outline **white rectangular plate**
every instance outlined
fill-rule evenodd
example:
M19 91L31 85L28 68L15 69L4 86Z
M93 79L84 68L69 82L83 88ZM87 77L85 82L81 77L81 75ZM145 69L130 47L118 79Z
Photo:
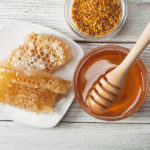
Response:
M0 30L0 60L2 60L9 56L8 55L9 51L14 49L15 48L19 46L17 45L23 44L23 40L26 35L31 32L47 34L51 34L55 35L60 38L70 46L72 53L73 57L71 61L53 74L61 77L67 80L71 80L72 81L73 74L76 66L78 62L82 57L84 55L83 50L79 45L66 36L50 28L45 27L31 23L27 22L19 21L11 21L6 23L5 23ZM73 89L72 87L71 87L68 94L61 99L57 104L55 108L53 113L43 113L37 114L33 112L29 112L9 105L1 105L0 109L0 113L2 113L7 116L9 115L9 116L12 120L17 121L23 123L27 125L44 128L50 128L55 126L63 117L69 108L74 98Z

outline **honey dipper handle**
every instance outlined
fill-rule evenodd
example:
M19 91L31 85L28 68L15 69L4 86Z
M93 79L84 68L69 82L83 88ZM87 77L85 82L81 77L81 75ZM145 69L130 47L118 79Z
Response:
M127 73L128 73L128 71L134 62L138 57L140 54L150 42L150 22L149 22L145 29L139 38L136 43L127 56L119 66L112 71L107 75L108 80L113 84L117 86L122 87L123 84Z

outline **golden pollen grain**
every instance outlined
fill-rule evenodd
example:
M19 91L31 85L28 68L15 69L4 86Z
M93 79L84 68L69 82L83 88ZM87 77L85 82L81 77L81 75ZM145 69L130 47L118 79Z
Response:
M72 18L76 27L82 32L87 35L92 36L101 36L106 34L110 32L117 27L117 26L121 19L121 7L120 0L74 0L74 3L72 7Z

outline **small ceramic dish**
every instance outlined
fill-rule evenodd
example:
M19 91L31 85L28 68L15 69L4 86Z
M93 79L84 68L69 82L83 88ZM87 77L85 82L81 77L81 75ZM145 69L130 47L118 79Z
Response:
M127 16L127 10L128 12L127 5L127 1L125 0L121 0L121 20L120 22L115 29L107 34L100 36L95 36L97 37L91 36L86 35L77 28L74 23L72 17L72 6L74 2L74 0L66 0L65 3L64 10L66 21L67 23L74 33L75 33L80 37L90 41L100 41L102 38L111 37L118 33L120 31L124 24L126 20Z
M72 80L74 70L78 62L84 54L82 48L68 37L50 28L45 27L31 23L27 22L19 21L9 21L2 26L0 30L0 60L2 60L7 57L8 57L8 52L13 49L22 44L24 38L27 34L31 32L47 34L51 34L55 35L61 39L69 45L73 56L72 60L57 71L53 75L59 76L67 80ZM54 112L50 113L43 113L37 114L33 112L29 112L9 105L0 105L0 111L1 115L5 116L11 120L17 121L22 123L36 127L47 128L54 127L63 117L69 108L74 98L73 89L72 87L71 87L68 94L63 97L62 98L56 105L54 109Z
M96 76L100 77L98 71L102 69L105 74L110 65L105 65L106 63L115 62L116 64L116 60L120 59L120 63L125 57L129 51L128 49L120 46L116 46L108 45L109 46L105 46L99 47L93 50L88 53L82 58L78 64L74 73L74 79L73 84L75 96L78 102L83 109L85 111L90 115L98 119L100 119L108 121L114 121L123 119L130 116L136 112L142 105L147 95L148 89L148 75L145 67L141 59L139 57L136 61L132 67L133 69L133 67L136 69L131 71L131 68L128 74L132 75L132 79L136 78L134 83L132 80L127 80L129 84L125 84L125 85L129 85L129 88L124 89L131 92L126 93L121 97L120 101L110 108L109 109L107 113L99 114L94 113L90 110L86 104L86 96L85 92L90 91L86 89L86 85L90 90L90 88L95 81L91 84L91 80L93 80ZM111 61L103 60L102 64L98 63L97 62L98 66L97 66L93 63L92 65L91 60L95 59L96 61L99 55L100 56L105 59L105 53L111 53L116 58L113 62L112 57L109 57ZM134 89L131 85L135 84L136 85L135 83L140 83L138 87ZM91 76L89 73L90 71L94 72ZM114 64L111 66L114 67L118 65ZM87 77L92 76L89 79L89 83ZM137 94L135 94L135 91L138 91ZM95 66L92 69L91 66ZM127 101L131 99L131 102ZM90 65L90 70L89 68ZM135 73L133 74L130 73Z

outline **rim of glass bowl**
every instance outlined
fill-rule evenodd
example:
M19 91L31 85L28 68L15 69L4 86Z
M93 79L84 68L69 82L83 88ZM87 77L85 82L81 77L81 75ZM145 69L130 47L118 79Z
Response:
M75 33L80 37L83 39L85 39L91 41L100 41L100 40L105 38L114 36L116 34L120 31L124 24L126 20L127 16L128 9L127 6L127 1L125 0L121 0L121 9L122 15L121 20L115 29L110 32L107 34L100 36L95 36L97 37L87 35L80 31L74 24L72 18L71 9L72 11L72 6L74 2L74 0L67 0L65 1L64 10L65 18L68 25L72 30Z
M78 92L78 87L77 89L78 84L77 81L78 83L79 74L82 68L82 65L85 64L88 59L92 57L92 56L107 50L108 51L115 51L113 50L119 51L125 54L128 54L130 50L128 48L117 45L106 45L104 46L100 46L93 49L86 54L78 63L74 72L73 79L73 86L75 97L75 98L80 105L82 109L86 112L91 116L101 120L110 121L116 121L124 119L132 115L141 108L141 107L146 99L148 92L149 86L148 88L149 83L149 79L147 70L142 60L139 57L136 61L136 63L140 69L142 73L143 77L143 82L142 91L140 96L136 102L133 107L128 107L126 111L123 114L115 116L104 116L96 114L91 111L90 110L84 102L79 93Z

